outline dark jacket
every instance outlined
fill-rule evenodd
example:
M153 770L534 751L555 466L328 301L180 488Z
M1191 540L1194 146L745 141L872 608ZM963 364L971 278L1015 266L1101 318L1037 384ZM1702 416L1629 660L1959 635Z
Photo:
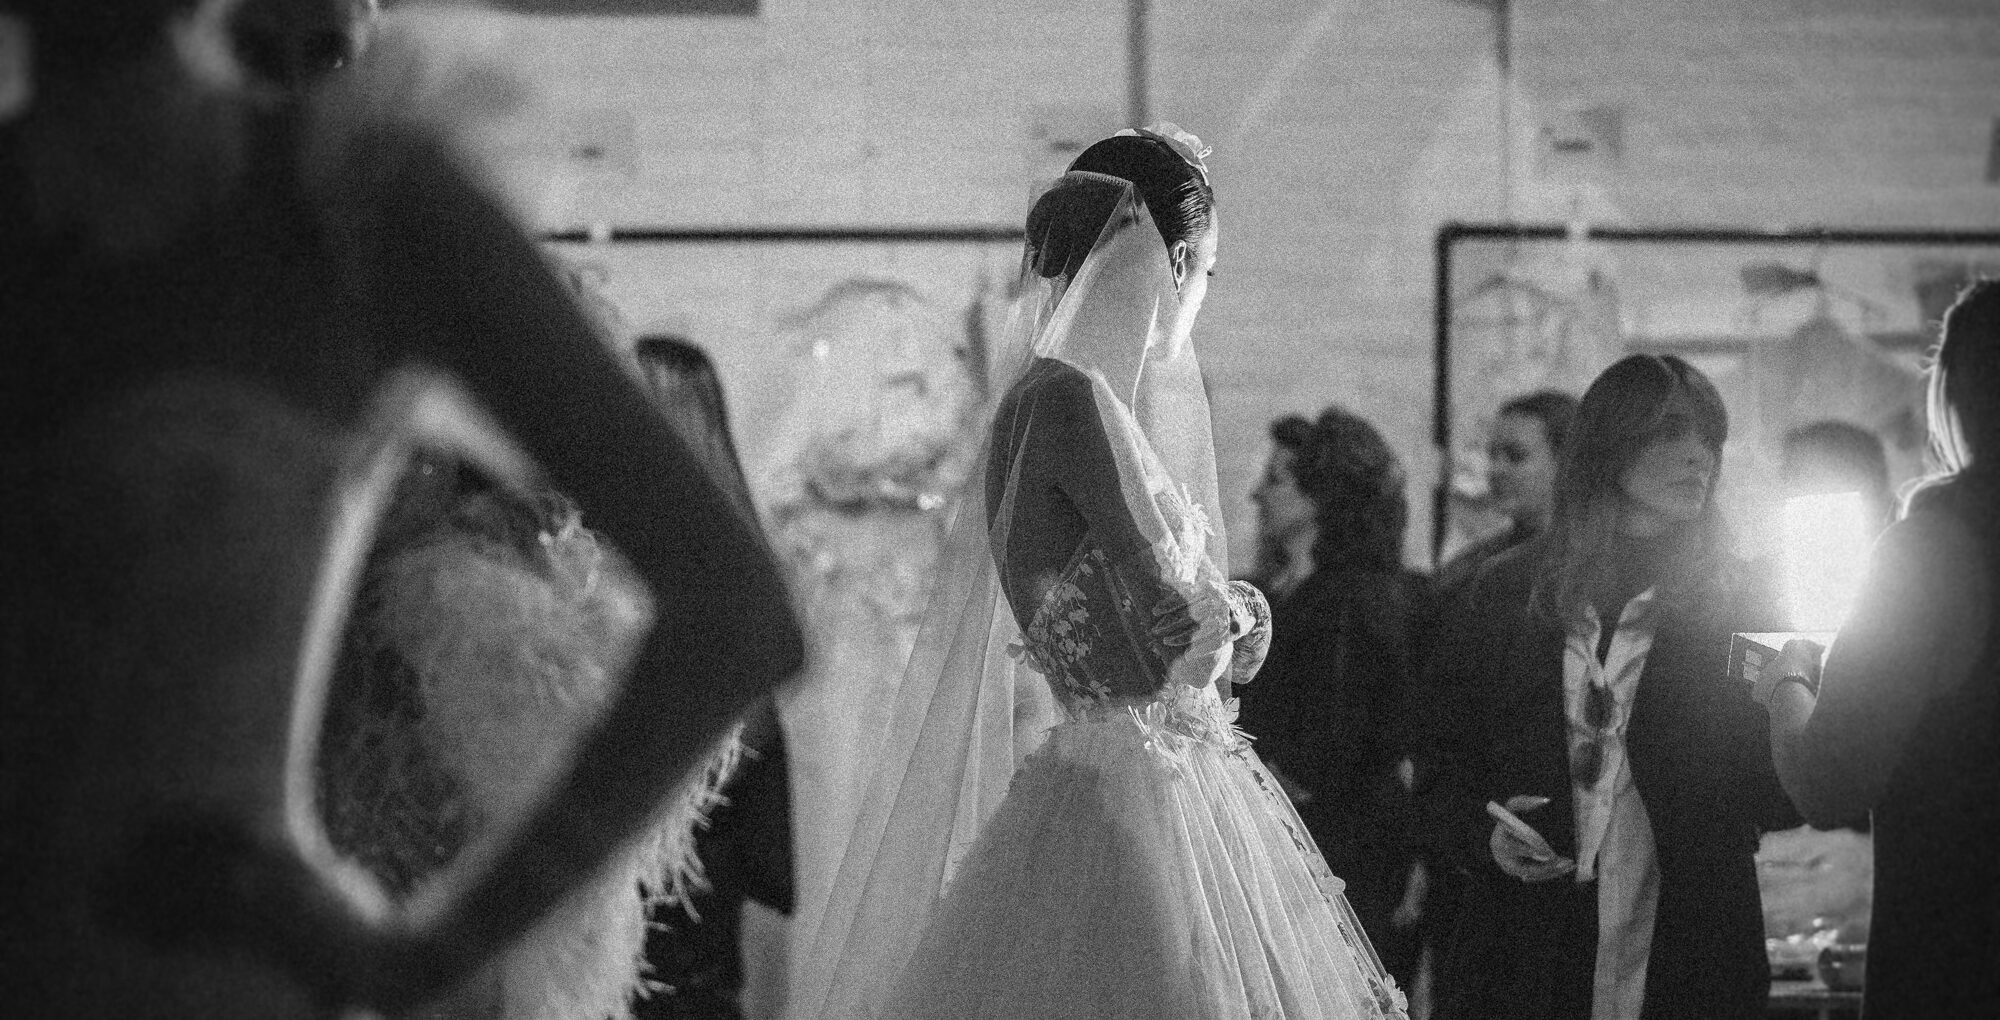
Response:
M1500 532L1468 545L1436 569L1432 577L1434 587L1442 597L1450 598L1459 596L1481 573L1492 560L1530 540L1535 536L1535 532L1517 524Z
M1988 619L1985 647L1969 677L1938 692L1922 713L1874 813L1874 892L1864 1012L1871 1020L2000 1015L2000 882L1995 879L1993 840L2000 835L2000 630ZM1959 517L1981 536L1994 536L2000 486L1963 482L1920 495L1910 514L1939 513ZM1989 542L1984 560L1990 598L2000 597L2000 546Z
M1434 669L1437 729L1427 735L1427 822L1441 852L1469 874L1464 902L1440 967L1437 1018L1588 1018L1597 936L1597 888L1565 878L1532 885L1504 875L1493 862L1487 845L1493 825L1482 806L1521 793L1551 798L1530 820L1561 855L1575 857L1576 841L1563 684L1563 630L1527 612L1535 542L1497 558L1446 611L1444 645ZM1770 985L1754 856L1761 832L1800 823L1774 775L1765 716L1744 687L1726 678L1730 632L1778 629L1775 602L1716 584L1660 619L1625 731L1629 761L1654 834L1661 885L1643 1009L1646 1020L1762 1018Z
M1315 572L1273 608L1272 646L1254 682L1240 689L1240 726L1253 737L1259 755L1305 791L1295 806L1333 871L1347 883L1347 895L1379 952L1400 981L1413 978L1416 945L1411 934L1400 937L1388 925L1415 857L1409 836L1409 798L1395 771L1408 752L1404 725L1414 673L1412 648L1433 624L1435 610L1428 579L1407 571L1368 571L1339 568Z

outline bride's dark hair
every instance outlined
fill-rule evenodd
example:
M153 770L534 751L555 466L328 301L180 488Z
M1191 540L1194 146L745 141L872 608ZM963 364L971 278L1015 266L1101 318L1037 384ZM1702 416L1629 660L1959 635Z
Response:
M1124 188L1100 177L1064 176L1040 197L1030 211L1026 224L1027 241L1024 256L1028 268L1043 278L1070 281L1080 269L1125 193Z
M1215 200L1213 191L1194 166L1163 140L1144 134L1110 136L1087 147L1070 165L1068 170L1101 173L1133 182L1143 198L1166 245L1181 241L1193 242L1208 226Z
M1193 165L1162 140L1146 135L1122 135L1106 138L1085 149L1069 166L1068 171L1101 174L1131 182L1145 203L1165 246L1192 241L1207 229L1214 205L1214 192ZM1113 211L1120 193L1088 179L1070 178L1058 181L1031 209L1027 222L1029 264L1041 277L1069 279L1081 266Z

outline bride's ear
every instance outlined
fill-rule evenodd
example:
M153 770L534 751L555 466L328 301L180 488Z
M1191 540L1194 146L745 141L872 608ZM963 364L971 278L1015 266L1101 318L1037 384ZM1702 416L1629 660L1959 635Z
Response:
M1191 248L1185 240L1177 240L1169 246L1170 267L1175 288L1179 291L1188 275L1191 257Z

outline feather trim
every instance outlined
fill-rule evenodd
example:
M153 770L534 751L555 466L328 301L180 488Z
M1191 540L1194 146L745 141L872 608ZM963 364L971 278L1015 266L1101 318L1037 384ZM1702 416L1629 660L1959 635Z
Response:
M568 763L571 750L603 713L654 615L649 597L569 514L525 542L459 521L376 565L346 651L352 678L331 723L321 782L327 818L339 844L404 893L445 866L473 839L516 822ZM723 738L643 835L615 855L596 881L580 889L438 1010L436 1016L473 1012L523 1020L588 1020L627 1015L631 1002L646 991L644 950L649 906L661 902L684 904L705 883L693 841L741 755L740 727Z

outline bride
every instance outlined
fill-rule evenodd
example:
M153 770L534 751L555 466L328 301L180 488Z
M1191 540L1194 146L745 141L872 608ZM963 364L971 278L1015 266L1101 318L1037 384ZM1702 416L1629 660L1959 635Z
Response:
M1171 125L1109 137L1085 150L1030 211L1020 289L993 378L1006 388L987 442L983 485L960 508L884 745L830 905L801 964L793 1007L798 1018L1403 1018L1405 1007L1295 812L1237 730L1227 685L1251 679L1268 641L1268 612L1254 587L1226 581L1225 542L1209 515L1217 488L1209 411L1189 333L1216 256L1217 222L1199 141ZM1060 722L1015 767L1013 731L1032 684L1045 684L1062 708Z

